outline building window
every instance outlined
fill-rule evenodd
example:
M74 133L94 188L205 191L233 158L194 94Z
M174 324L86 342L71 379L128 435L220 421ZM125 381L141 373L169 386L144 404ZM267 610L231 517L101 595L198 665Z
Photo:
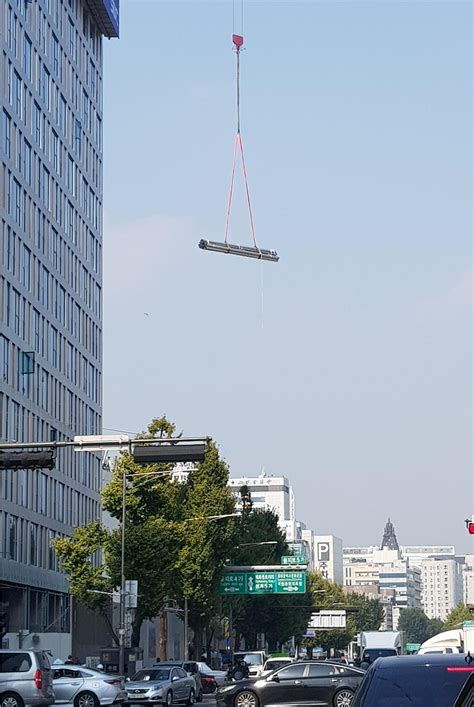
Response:
M31 82L32 54L32 45L31 41L26 33L25 33L23 37L23 69L25 77Z
M9 160L11 156L11 118L5 110L3 112L3 138L4 154Z

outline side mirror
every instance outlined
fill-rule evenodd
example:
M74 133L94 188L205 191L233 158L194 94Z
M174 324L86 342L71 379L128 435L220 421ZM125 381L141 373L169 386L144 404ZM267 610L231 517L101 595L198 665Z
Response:
M279 678L278 674L276 674L271 677L271 681L279 683L280 682L280 678Z
M176 676L176 675L172 677L172 682L174 682L178 680L179 680L179 676Z
M126 677L125 682L129 682L130 680L130 678L128 677Z

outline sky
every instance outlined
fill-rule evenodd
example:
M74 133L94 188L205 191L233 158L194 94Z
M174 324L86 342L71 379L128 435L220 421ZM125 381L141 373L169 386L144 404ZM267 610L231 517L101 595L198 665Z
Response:
M297 517L318 534L335 534L347 545L380 543L386 517L391 516L400 544L455 544L459 552L474 552L463 522L474 510L472 466L472 7L470 2L388 1L245 2L243 29L237 0L234 26L232 2L121 0L121 39L106 42L104 57L104 429L137 432L164 412L186 436L210 435L217 442L233 476L286 475L295 489ZM241 60L242 129L258 245L279 251L278 264L205 252L196 247L201 237L223 241L236 121L233 30L246 38ZM229 241L244 245L252 243L241 175L238 170Z

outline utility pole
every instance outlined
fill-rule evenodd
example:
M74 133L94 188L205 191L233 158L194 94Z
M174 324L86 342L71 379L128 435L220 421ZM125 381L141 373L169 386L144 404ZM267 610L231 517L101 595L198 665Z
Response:
M125 621L126 615L125 592L125 533L126 511L126 492L127 476L124 469L122 484L122 508L121 531L121 577L120 600L119 642L119 675L123 676L125 673Z
M184 659L189 661L189 639L188 635L189 631L188 626L188 599L185 595L184 600Z

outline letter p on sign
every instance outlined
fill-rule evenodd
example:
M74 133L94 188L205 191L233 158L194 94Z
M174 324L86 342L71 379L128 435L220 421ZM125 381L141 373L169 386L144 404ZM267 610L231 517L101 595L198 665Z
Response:
M329 543L325 542L321 542L319 543L318 544L318 561L323 562L328 562L330 559L330 547Z

